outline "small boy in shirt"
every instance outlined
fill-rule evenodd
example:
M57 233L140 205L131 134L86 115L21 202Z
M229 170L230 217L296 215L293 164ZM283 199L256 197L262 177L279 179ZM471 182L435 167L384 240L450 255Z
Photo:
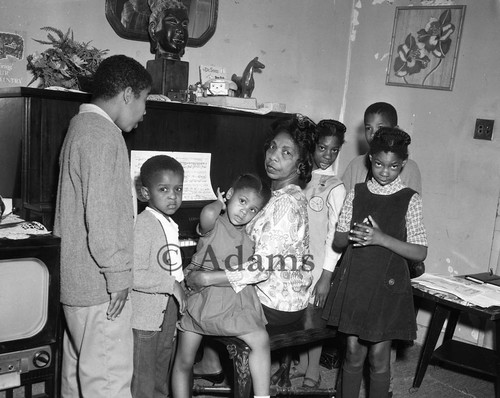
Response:
M137 217L134 234L134 278L132 294L132 324L134 339L134 368L132 382L132 398L169 397L171 364L173 359L176 325L179 313L184 313L186 297L181 283L184 278L178 236L178 225L170 218L179 208L182 202L182 194L184 175L183 167L177 160L165 155L158 155L146 160L140 170L141 186L141 194L148 202L148 206Z

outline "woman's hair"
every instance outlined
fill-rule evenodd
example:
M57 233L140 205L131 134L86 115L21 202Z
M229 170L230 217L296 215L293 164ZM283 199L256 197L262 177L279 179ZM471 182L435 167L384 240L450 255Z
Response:
M184 177L184 170L182 165L175 159L169 156L165 155L158 155L150 158L145 161L142 165L140 169L140 177L142 185L146 187L151 187L151 182L154 175L160 172L169 171L173 173L178 174Z
M377 102L368 106L365 111L364 118L365 122L368 116L374 114L378 114L385 118L391 125L393 127L398 126L398 117L396 109L390 104L385 102Z
M314 140L316 145L321 137L326 137L330 136L337 137L341 146L345 143L345 138L346 126L342 123L338 121L331 119L324 119L319 122L316 127L315 136Z
M266 184L257 176L249 173L241 175L236 179L232 185L232 187L235 192L242 189L251 189L255 191L263 200L263 206L270 200L272 193L270 187Z
M392 127L382 127L376 131L370 144L370 149L369 154L372 155L382 152L392 152L399 156L401 160L406 160L408 157L408 146L411 142L411 137L404 131L398 128Z
M311 176L313 165L312 153L313 153L315 146L314 138L316 126L314 122L309 118L300 114L296 114L291 118L287 118L279 119L271 125L272 130L270 135L265 144L265 151L269 148L271 142L279 133L284 132L290 135L293 141L297 145L299 152L299 158L297 163L297 167L299 172L299 178L303 183L307 183L311 180Z
M93 98L111 99L130 86L135 96L139 97L142 91L152 86L152 79L149 73L139 62L134 59L124 55L114 55L103 60L100 64L94 76L93 87Z

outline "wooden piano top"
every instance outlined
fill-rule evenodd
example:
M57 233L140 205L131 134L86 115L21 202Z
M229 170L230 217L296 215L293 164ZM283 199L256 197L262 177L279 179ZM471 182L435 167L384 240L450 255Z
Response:
M124 134L125 141L129 150L203 152L211 154L210 176L214 192L219 186L224 192L239 174L253 172L265 179L264 164L264 144L272 124L276 119L291 116L285 113L271 112L264 115L212 106L170 102L148 101L144 119L134 131ZM28 214L22 214L24 219L41 221L50 230L52 226L57 190L59 153L71 118L76 114L81 103L90 101L91 94L57 91L22 87L0 88L0 123L13 133L7 136L0 135L0 149L11 155L12 171L20 166L21 203ZM188 203L181 208L189 208ZM203 206L198 207L198 214Z

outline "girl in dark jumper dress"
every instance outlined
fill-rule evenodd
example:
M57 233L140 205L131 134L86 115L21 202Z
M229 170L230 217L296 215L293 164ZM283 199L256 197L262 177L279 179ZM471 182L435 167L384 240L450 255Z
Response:
M393 339L410 340L416 339L416 325L407 260L420 261L425 259L427 252L427 239L422 220L422 203L419 194L403 185L399 176L408 159L408 146L411 140L408 134L397 128L382 127L375 134L370 147L369 157L371 164L372 178L365 183L359 184L349 193L342 209L333 244L337 250L347 247L338 273L332 285L332 289L324 313L329 325L337 327L340 333L345 334L347 343L346 354L342 369L342 398L358 397L364 363L367 356L370 363L370 398L388 397L390 373L390 357L391 343Z

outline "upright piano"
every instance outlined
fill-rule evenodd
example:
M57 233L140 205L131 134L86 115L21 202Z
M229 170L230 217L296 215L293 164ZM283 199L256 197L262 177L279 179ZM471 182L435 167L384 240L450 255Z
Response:
M57 188L59 152L71 118L78 112L79 105L92 99L90 94L21 87L0 89L0 195L17 199L17 205L23 218L42 222L48 229L52 229ZM264 142L272 124L276 119L289 116L289 114L276 112L260 114L199 104L153 101L148 101L144 119L134 131L123 134L129 151L136 150L194 152L211 153L211 180L214 192L219 186L224 192L240 173L253 172L264 178ZM195 244L196 235L195 230L201 209L207 202L184 202L174 218L179 225L182 247Z

